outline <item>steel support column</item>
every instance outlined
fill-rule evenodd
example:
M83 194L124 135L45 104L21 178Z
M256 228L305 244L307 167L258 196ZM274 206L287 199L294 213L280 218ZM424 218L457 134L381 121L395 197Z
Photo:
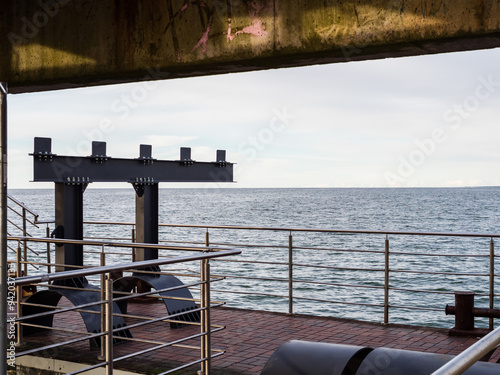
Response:
M0 83L0 176L0 267L0 344L0 374L5 375L7 372L7 352L8 348L7 333L8 332L7 325L7 270L8 266L7 259L7 87L6 83Z
M83 240L83 193L86 187L81 184L72 185L64 183L55 183L55 222L56 228L52 234L57 238L72 239L79 240ZM67 271L75 269L73 266L83 266L83 246L80 244L68 244L61 246L56 246L56 263L66 265L67 267L57 266L55 271Z
M79 240L83 240L83 194L87 184L77 183L63 183L55 182L55 229L51 236L59 238ZM55 262L61 266L56 266L56 272L61 271L67 271L81 268L84 264L83 245L79 244L66 244L64 245L56 245L55 250ZM77 278L57 281L53 284L58 285L77 287L84 288L88 283L85 278Z
M158 197L159 191L157 182L152 184L148 184L134 185L136 192L136 242L158 244L158 209L159 201ZM149 260L158 258L158 249L151 249L137 249L135 253L135 260L138 261Z

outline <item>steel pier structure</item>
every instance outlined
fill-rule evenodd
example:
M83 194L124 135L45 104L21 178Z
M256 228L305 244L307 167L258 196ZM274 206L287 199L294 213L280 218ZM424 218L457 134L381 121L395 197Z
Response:
M224 150L218 150L214 162L198 162L191 159L191 149L181 148L180 159L173 161L159 160L152 158L152 145L141 145L139 157L135 159L113 158L106 154L106 142L92 142L92 156L63 156L52 153L51 138L35 138L33 155L34 169L34 181L55 182L55 228L52 233L53 238L73 240L83 240L83 195L88 184L95 182L126 182L133 186L136 196L136 217L137 243L158 244L158 188L160 182L205 182L224 183L233 181L233 164L226 161L226 154ZM32 304L23 307L23 315L31 315L45 312L49 308L37 306L44 300L46 305L57 306L61 297L65 297L75 305L98 301L98 294L88 289L97 289L83 277L56 280L49 290L39 292L30 297L27 302ZM160 291L165 289L178 287L184 284L176 277L171 275L144 273L140 271L159 272L159 267L137 269L133 276L118 279L115 283L116 290L130 292L140 282L143 286ZM84 267L83 245L79 243L56 244L56 271L69 271ZM161 293L163 300L169 313L174 314L198 309L188 288L176 288L175 290ZM135 261L141 261L158 259L158 249L149 247L135 250ZM81 312L89 332L99 332L101 327L98 315ZM31 323L40 326L52 326L53 320L51 316L42 318L39 322L35 317ZM181 316L186 321L199 321L199 312ZM113 325L118 328L125 326L123 318L115 316ZM128 304L115 305L115 310L126 312ZM38 327L34 329L26 329L25 335L41 331ZM130 336L129 331L119 331L126 337ZM91 341L91 345L96 346L95 342ZM96 312L100 309L96 306Z

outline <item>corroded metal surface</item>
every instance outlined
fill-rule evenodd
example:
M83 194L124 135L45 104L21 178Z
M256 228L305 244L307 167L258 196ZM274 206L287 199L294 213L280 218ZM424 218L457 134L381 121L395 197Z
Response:
M273 0L208 0L186 1L182 0L136 1L94 0L79 1L71 0L3 1L0 5L0 80L8 81L13 92L142 80L147 84L151 80L322 63L478 49L500 46L500 2L496 0L458 0L454 1L404 0L335 1L301 0L297 1Z

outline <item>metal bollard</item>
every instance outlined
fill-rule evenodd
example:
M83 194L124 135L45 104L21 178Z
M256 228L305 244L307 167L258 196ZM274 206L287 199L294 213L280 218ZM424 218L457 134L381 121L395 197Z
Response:
M489 333L490 329L485 329L475 328L474 323L474 317L500 318L500 309L480 308L474 308L474 300L475 292L455 292L455 305L446 305L445 311L446 315L455 315L455 326L449 332L450 335L459 336L483 336Z

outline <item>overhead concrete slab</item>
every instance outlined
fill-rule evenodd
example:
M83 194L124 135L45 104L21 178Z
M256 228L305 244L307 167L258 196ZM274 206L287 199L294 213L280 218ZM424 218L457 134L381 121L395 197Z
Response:
M11 93L145 80L152 80L318 64L491 48L500 46L500 0L345 0L135 0L18 0L0 2L0 81L8 81Z

